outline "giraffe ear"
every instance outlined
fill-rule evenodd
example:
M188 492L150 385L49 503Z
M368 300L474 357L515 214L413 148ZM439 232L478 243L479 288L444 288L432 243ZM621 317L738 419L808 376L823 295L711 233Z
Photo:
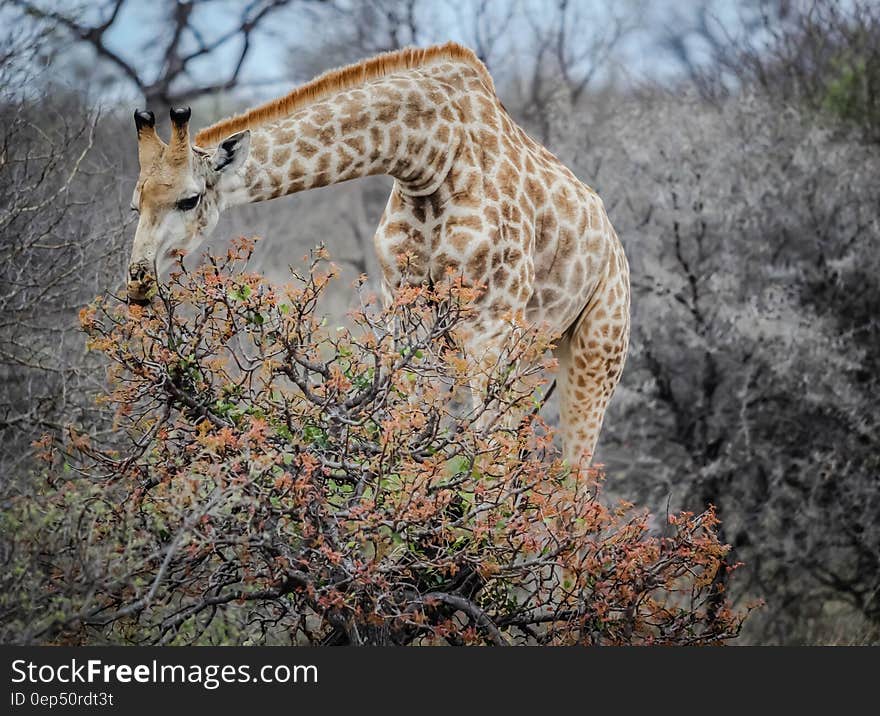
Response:
M243 164L248 155L250 140L250 130L245 130L232 135L221 141L211 157L211 164L214 171L233 172Z

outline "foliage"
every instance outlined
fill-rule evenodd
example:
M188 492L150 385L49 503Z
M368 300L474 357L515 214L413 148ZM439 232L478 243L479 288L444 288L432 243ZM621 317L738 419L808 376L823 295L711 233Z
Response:
M753 88L759 87L777 98L823 114L832 125L856 126L868 142L880 143L880 11L873 0L854 0L845 4L834 0L809 0L799 6L780 0L768 2L762 17L758 42L751 36L724 46L717 66L703 73L703 86L713 87L712 75L721 71L735 78L738 84Z
M850 611L854 621L877 624L880 580L876 443L880 334L873 307L880 299L873 177L880 167L880 154L856 132L829 131L822 116L746 90L710 109L695 97L644 101L628 122L599 133L589 126L595 145L589 159L600 166L600 190L615 200L610 212L631 257L634 291L632 348L623 382L609 414L602 447L611 486L625 496L655 509L670 502L677 510L712 503L719 509L724 539L747 565L733 596L765 598L769 608L749 624L754 640L808 640L812 622ZM859 625L850 639L868 630Z
M0 428L4 448L0 455L0 472L7 481L17 480L27 469L28 446L39 432L60 427L65 421L97 417L90 396L95 389L95 370L86 356L77 329L76 313L86 301L121 277L126 226L131 212L121 199L117 178L121 162L109 158L104 149L119 144L119 124L89 109L79 97L59 90L54 96L37 102L9 96L0 99L0 315ZM21 89L6 82L2 90L11 93ZM0 80L6 80L4 68L0 66Z
M80 314L92 348L110 360L109 391L100 400L116 413L117 445L71 428L63 446L47 438L38 444L45 466L42 487L14 497L4 518L8 543L2 602L6 641L181 643L290 641L296 643L449 644L702 644L723 642L737 635L744 615L731 611L718 579L727 549L715 536L715 513L670 515L662 536L650 533L648 516L624 504L610 508L599 499L599 473L568 469L552 449L552 433L534 411L544 372L547 340L516 324L500 358L490 367L457 349L458 338L478 296L450 276L432 288L402 288L390 308L379 312L368 299L351 317L354 328L333 328L314 311L331 278L318 254L307 274L280 290L241 270L254 245L243 240L222 260L207 260L197 271L177 273L159 305L147 310L100 298ZM490 372L483 399L465 405L454 399L480 369Z
M733 545L725 560L746 562L726 592L735 603L760 595L768 605L746 622L741 640L764 643L869 643L880 635L880 537L877 447L880 377L880 253L876 252L878 151L876 3L766 0L738 3L744 37L731 37L731 3L640 4L640 50L663 41L684 72L665 60L650 63L654 80L635 88L629 66L621 76L603 49L621 26L587 22L581 34L571 32L585 3L542 4L508 32L507 9L485 2L464 3L455 16L456 34L487 60L509 112L602 195L631 262L634 288L632 350L600 439L599 458L606 463L603 495L620 495L654 511L716 507L718 540ZM30 442L45 429L61 435L65 422L79 424L93 443L127 456L144 427L119 417L131 436L113 434L112 413L91 400L103 377L104 353L84 354L75 314L92 296L122 283L132 229L128 210L135 173L133 131L126 103L92 121L103 84L90 63L83 97L56 87L82 55L69 50L70 27L45 34L43 22L11 22L0 52L2 107L0 174L0 307L5 318L0 336L1 499L7 544L8 640L128 639L120 625L79 624L69 616L92 609L85 574L116 575L103 561L114 539L88 540L101 503L117 509L134 490L133 478L88 482L101 463L77 453L52 467L53 488L32 472ZM237 233L273 236L259 245L248 267L279 283L316 235L325 236L350 275L380 276L370 240L390 189L385 176L231 211L216 233L215 249ZM422 0L373 0L369 3L291 3L289 12L326 30L300 39L253 32L254 46L288 57L296 80L383 49L442 39L443 27ZM200 94L217 75L187 77L178 64L155 59L176 46L160 41L138 66L160 104ZM169 641L264 640L248 619L253 603L226 602L201 637L170 631ZM349 307L350 290L323 290L320 311L338 317ZM197 11L183 18L154 14L156 38L205 18ZM141 610L130 636L143 640L142 623L160 629L166 604ZM204 116L230 113L238 92L205 97ZM220 418L241 420L238 401L221 397ZM70 583L49 603L41 585L63 583ZM629 24L628 3L613 3L614 10ZM303 426L318 448L322 427ZM626 42L613 54L624 62L633 43ZM553 400L540 411L553 424ZM78 566L55 571L62 556ZM228 48L242 27L231 24ZM138 461L152 471L149 451ZM579 78L595 77L578 93ZM578 57L592 46L599 55Z

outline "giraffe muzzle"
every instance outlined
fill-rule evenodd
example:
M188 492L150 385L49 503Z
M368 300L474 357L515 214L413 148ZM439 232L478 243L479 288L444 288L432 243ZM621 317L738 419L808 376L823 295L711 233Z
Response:
M128 299L129 303L142 306L148 305L157 292L157 283L149 267L145 264L141 263L133 264L129 267L129 280L127 286Z

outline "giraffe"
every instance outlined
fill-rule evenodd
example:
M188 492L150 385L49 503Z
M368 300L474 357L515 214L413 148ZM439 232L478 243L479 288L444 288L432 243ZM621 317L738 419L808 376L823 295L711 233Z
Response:
M555 350L559 364L560 411L564 456L572 466L590 464L609 400L621 374L629 341L629 270L624 251L598 195L513 121L497 96L489 71L469 49L449 43L427 48L405 48L323 74L285 96L204 128L189 140L190 108L171 109L171 135L168 145L158 137L152 112L135 111L140 170L131 205L139 214L129 268L128 294L130 302L149 302L177 252L189 252L211 232L226 207L265 200L370 175L385 174L394 178L392 190L374 238L386 298L403 282L432 282L453 269L470 285L483 287L477 310L465 337L464 348L490 360L511 330L512 315L559 335ZM405 270L399 259L409 255Z

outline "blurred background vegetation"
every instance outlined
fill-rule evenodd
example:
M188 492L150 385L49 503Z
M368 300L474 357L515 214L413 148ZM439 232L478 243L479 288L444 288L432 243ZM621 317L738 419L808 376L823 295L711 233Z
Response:
M148 106L162 117L170 104L190 103L198 126L289 89L317 72L385 50L455 39L472 47L488 65L510 114L602 195L632 264L634 331L629 362L608 416L599 455L611 491L657 513L717 506L723 538L746 565L732 595L742 602L761 596L767 605L748 622L741 643L876 643L880 637L880 459L877 448L880 384L878 193L880 189L880 2L796 0L511 0L191 0L73 2L3 0L0 9L0 229L0 501L35 489L31 442L72 422L94 436L114 430L110 418L93 403L104 382L104 366L86 353L76 314L94 295L121 287L135 220L128 206L136 172L133 107ZM235 210L211 240L216 248L238 234L265 236L251 266L278 280L322 239L349 278L378 276L371 241L391 180L378 177ZM326 310L341 317L355 292L333 296ZM0 558L10 564L15 546L4 538ZM21 588L22 576L6 574L4 589Z

